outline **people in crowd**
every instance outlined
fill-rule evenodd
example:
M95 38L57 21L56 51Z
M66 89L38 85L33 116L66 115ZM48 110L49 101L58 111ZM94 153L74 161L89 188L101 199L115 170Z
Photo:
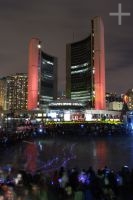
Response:
M130 170L128 166L124 166L118 171L112 170L106 166L102 169L95 170L90 166L88 170L84 169L79 170L75 168L69 169L63 167L53 172L44 172L38 173L38 172L30 174L31 177L29 179L29 172L24 171L20 170L16 171L16 175L14 172L10 171L11 175L13 173L12 180L10 178L10 183L7 178L8 174L5 173L0 185L0 200L133 200L133 170ZM20 182L15 181L18 173L21 178Z

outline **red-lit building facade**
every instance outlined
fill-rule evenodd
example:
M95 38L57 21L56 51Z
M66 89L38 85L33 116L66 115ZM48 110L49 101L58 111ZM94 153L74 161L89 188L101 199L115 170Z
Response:
M92 20L91 24L92 30L90 35L86 38L80 41L69 44L67 44L66 49L66 94L67 98L71 98L72 99L81 101L87 108L93 108L97 110L104 110L106 109L105 102L105 64L104 41L104 28L102 20L100 17L96 17Z
M34 38L30 41L29 50L29 56L28 73L28 102L27 106L28 110L31 110L37 108L38 98L38 84L39 86L38 77L39 60L40 48L39 49L40 40L36 38Z
M43 52L41 48L41 41L37 38L32 38L30 42L29 49L29 56L28 75L28 99L27 108L28 110L41 109L45 109L49 103L55 99L56 99L57 93L57 58L54 57Z

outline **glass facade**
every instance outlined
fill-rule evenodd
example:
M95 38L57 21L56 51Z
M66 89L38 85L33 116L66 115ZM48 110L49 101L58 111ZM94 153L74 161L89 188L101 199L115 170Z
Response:
M48 105L48 103L52 101L54 99L56 99L57 91L57 73L56 75L57 67L57 60L56 58L49 55L43 52L41 52L41 63L39 81L40 81L39 86L40 87L39 92L39 108L43 109L44 108Z
M57 95L57 58L54 57L47 54L42 51L41 46L41 41L37 38L32 38L30 42L29 49L29 58L28 77L28 110L43 109L45 109L50 101L56 99Z
M83 103L84 103L87 108L92 108L98 110L104 110L106 109L105 98L105 62L104 39L104 26L101 17L95 17L91 22L91 32L89 36L83 40L74 43L68 44L67 43L66 52L66 96L69 98L81 101Z
M66 89L67 97L73 99L78 100L85 104L86 105L90 105L91 108L92 106L92 86L93 82L92 77L92 72L93 74L91 63L91 36L90 36L85 39L81 41L67 45L67 67L66 76L67 78L66 83L67 87Z

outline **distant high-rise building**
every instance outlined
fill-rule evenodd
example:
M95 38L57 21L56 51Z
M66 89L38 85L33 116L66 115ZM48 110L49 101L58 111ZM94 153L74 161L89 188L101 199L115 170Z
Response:
M113 101L118 102L123 102L123 98L122 94L120 95L119 95L116 93L111 93L107 92L106 95L106 103L109 102L110 103L111 102L115 102Z
M27 74L23 73L18 73L15 75L7 76L6 79L6 109L9 110L15 111L16 110L26 110L27 108Z
M55 99L56 99L57 95L57 58L47 54L42 51L41 46L41 42L40 40L36 38L32 38L30 42L29 51L29 57L28 76L28 110L41 109L45 109L49 102L50 102Z
M109 110L122 110L123 106L123 99L122 95L123 94L119 95L116 93L111 93L107 92L106 95L106 109Z
M0 79L0 110L6 110L6 78L4 77Z
M128 90L123 97L124 104L125 104L127 108L127 112L128 110L133 111L133 89L128 89Z
M86 38L80 41L72 43L73 44L67 44L66 51L66 94L67 98L76 99L82 101L85 105L87 107L104 110L106 108L105 99L105 63L104 40L104 28L103 23L101 17L96 17L92 20L91 24L92 30L90 35Z

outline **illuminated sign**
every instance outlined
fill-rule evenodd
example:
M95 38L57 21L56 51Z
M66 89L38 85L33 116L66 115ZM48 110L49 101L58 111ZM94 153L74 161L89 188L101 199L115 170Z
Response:
M49 106L83 106L82 103L70 102L52 102L54 103L50 103Z

